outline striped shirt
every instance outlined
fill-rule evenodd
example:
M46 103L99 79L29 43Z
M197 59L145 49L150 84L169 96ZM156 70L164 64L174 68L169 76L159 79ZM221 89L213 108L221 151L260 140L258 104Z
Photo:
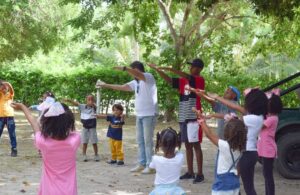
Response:
M172 78L172 84L173 88L178 89L180 97L179 106L178 116L179 120L178 122L183 122L196 121L197 117L195 113L192 110L193 107L195 107L199 110L202 110L201 103L201 98L194 93L191 92L185 89L186 85L197 89L201 89L203 90L205 86L205 82L203 77L201 76L191 76L191 74L189 79L183 78Z

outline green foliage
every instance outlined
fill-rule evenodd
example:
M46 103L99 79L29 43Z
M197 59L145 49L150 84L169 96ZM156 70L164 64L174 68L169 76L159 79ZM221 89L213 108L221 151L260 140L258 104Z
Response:
M257 13L260 14L270 16L275 16L282 19L286 17L290 19L293 19L294 15L294 11L293 10L300 7L300 1L296 0L250 0L248 1L252 2L255 8Z
M99 79L111 84L123 84L128 82L133 79L124 72L115 71L109 68L94 68L89 67L67 74L55 74L57 75L47 74L37 70L33 71L25 70L19 71L7 69L3 69L0 73L0 78L9 81L13 86L15 90L15 100L23 102L28 105L37 104L38 100L45 91L52 91L56 96L58 100L65 98L70 98L84 103L86 95L91 94L96 95L95 82ZM236 86L242 92L245 88L259 86L262 88L269 86L280 79L272 76L258 76L254 77L250 74L239 74L235 75L225 74L211 74L206 71L203 73L206 84L206 90L222 95L226 88L230 85ZM179 93L173 89L154 72L153 73L156 79L158 91L158 96L160 112L164 113L169 110L173 110L177 111ZM108 107L116 101L122 101L125 106L132 110L131 100L133 99L133 93L129 92L114 91L107 89L101 89L101 109L105 112ZM299 107L299 99L297 99L295 92L283 97L283 100L285 107ZM211 112L211 107L208 103L203 101L203 107L205 112ZM287 89L298 82L294 81L282 86L282 89ZM177 112L173 112L174 117Z
M52 50L55 46L63 41L63 37L65 37L65 33L61 33L65 28L65 23L68 19L68 14L76 12L75 6L73 7L66 7L62 8L58 6L58 0L29 1L25 0L16 1L10 0L1 1L0 8L0 63L7 61L12 61L15 59L20 59L26 56L32 56L35 52L40 50L46 53Z

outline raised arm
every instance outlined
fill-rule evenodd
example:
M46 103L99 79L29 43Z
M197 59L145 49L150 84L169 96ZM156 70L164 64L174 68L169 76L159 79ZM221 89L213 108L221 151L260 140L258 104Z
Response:
M123 91L132 91L131 87L127 84L122 85L108 84L104 83L106 84L103 84L99 85L100 87L105 88L116 90Z
M105 114L96 114L98 115L94 115L99 119L106 119L107 117L107 115Z
M123 66L125 67L118 66L113 68L116 70L119 70L128 72L128 74L139 80L140 80L146 81L146 79L143 73L144 72L139 71L135 69L133 69L129 67Z
M205 119L205 118L201 113L200 111L195 109L194 107L193 110L197 115L198 121L198 122L207 137L214 145L218 146L219 137L215 134L213 132L207 125Z
M208 96L216 100L218 100L218 101L232 109L237 111L243 114L244 116L247 112L244 107L243 107L228 100L224 99L224 98L217 95L218 94L208 93Z
M170 77L156 66L155 64L148 64L148 66L156 71L157 71L157 72L160 76L162 78L169 84L171 85L172 83L172 78Z
M187 87L186 89L193 92L199 96L204 99L213 106L216 104L216 100L212 98L205 94L205 91L200 89L196 89L191 87Z
M40 127L35 117L33 116L32 115L30 111L24 104L20 103L12 103L11 105L14 109L23 111L25 115L25 116L30 124L32 128L35 131L33 132L37 132L40 131Z
M172 72L180 77L183 77L187 79L190 79L190 75L179 70L177 70L171 67L161 67L158 69L162 70L166 70Z
M4 84L6 88L7 87L9 91L9 92L13 97L14 95L14 90L12 86L9 82L2 82L3 86Z
M70 103L75 106L79 106L81 104L79 102L69 99L63 99L64 102L66 102Z
M211 129L211 128L208 127L205 121L198 123L200 124L202 129L205 133L205 134L210 141L215 145L218 146L219 137L214 133L213 132Z

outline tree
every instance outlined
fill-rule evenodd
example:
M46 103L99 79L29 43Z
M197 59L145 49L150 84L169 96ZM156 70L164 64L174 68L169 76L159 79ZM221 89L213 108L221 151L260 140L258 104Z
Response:
M36 51L41 50L47 54L56 45L62 42L62 38L65 24L68 19L68 15L70 12L74 12L74 8L70 8L66 9L59 6L58 1L60 0L40 0L42 1L34 0L6 0L0 2L0 63L7 61L11 61L15 59L19 59L25 56L32 56Z
M258 0L250 0L250 2L252 2L256 11L256 13L268 16L274 16L279 18L280 19L287 18L292 20L293 19L294 19L295 14L294 9L298 8L300 5L300 1L296 0L262 0L264 1Z

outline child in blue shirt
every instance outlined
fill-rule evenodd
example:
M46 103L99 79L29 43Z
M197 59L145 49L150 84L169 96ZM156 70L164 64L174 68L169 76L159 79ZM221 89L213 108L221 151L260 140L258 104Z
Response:
M122 127L124 124L123 106L120 104L114 104L112 108L114 114L110 115L103 115L101 114L97 115L97 119L98 118L106 119L109 123L110 122L107 133L107 137L109 138L110 147L111 151L111 160L106 163L111 164L124 165L124 156L122 138L122 134L123 130Z

